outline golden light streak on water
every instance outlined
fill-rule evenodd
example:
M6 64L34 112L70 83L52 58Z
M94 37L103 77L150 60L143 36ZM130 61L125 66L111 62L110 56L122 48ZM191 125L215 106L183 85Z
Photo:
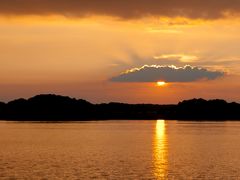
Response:
M168 151L167 146L168 142L166 132L165 121L163 120L157 120L156 122L154 138L153 147L153 156L154 174L157 179L164 179L167 177L168 163Z

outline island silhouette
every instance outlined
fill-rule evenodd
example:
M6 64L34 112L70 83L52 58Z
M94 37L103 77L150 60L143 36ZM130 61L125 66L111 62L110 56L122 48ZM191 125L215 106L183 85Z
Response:
M21 98L8 102L9 103L0 102L0 119L3 120L32 121L56 121L99 120L108 120L112 119L117 120L151 120L155 119L178 120L240 120L240 104L235 102L228 103L224 100L217 99L211 100L197 99L185 100L176 104L169 105L149 104L131 104L111 102L112 103L93 104L85 100L72 98L65 96L50 94L42 94L26 99Z

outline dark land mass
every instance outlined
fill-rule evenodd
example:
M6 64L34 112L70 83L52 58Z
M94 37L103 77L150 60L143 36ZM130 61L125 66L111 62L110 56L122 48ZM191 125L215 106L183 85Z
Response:
M56 95L49 94L47 95L38 95L28 99L19 99L6 103L0 102L0 119L5 120L32 121L63 121L86 120L92 120L125 119L140 120L147 119L186 120L240 120L240 104L234 102L230 103L220 99L211 100L197 99L185 100L175 105L138 104L111 103L99 104L93 104L85 100Z

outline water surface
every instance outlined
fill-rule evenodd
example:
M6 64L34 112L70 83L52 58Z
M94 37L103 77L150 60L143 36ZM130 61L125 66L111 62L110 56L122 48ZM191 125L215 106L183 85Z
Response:
M240 122L201 122L167 121L160 120L156 121L107 121L63 123L36 123L26 122L24 123L0 121L0 179L107 179L240 179Z

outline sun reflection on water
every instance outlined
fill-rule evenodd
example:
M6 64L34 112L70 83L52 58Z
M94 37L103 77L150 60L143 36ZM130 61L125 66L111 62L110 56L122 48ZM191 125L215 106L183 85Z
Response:
M154 174L157 179L163 179L167 178L168 160L168 154L167 145L168 143L166 133L165 121L163 120L157 120L156 123L154 138L153 145L153 158L154 170Z

